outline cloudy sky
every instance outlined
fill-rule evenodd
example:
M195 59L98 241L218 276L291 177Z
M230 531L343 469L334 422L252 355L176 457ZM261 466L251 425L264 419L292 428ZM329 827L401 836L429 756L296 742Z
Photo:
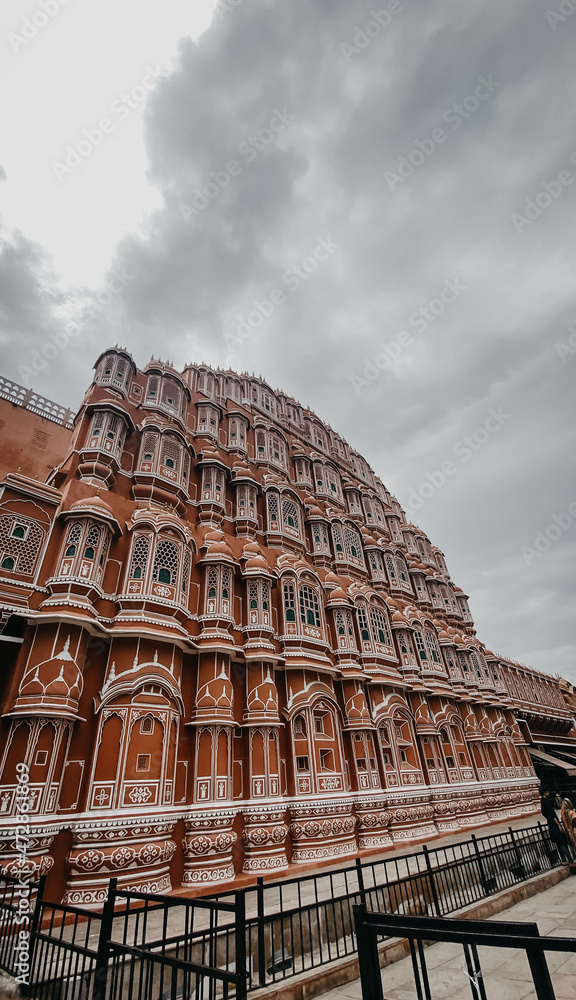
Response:
M575 197L576 193L576 16L568 0L407 0L219 0L4 0L2 15L2 106L0 292L1 373L71 407L78 406L98 352L116 341L129 347L140 367L154 354L181 366L192 360L256 372L312 408L362 453L417 522L444 551L454 579L469 594L480 637L490 648L576 682L573 594L576 559L576 512L574 390L576 371Z

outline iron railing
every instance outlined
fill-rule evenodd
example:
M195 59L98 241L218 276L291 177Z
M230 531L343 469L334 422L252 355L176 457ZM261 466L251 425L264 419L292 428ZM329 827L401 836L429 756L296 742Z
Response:
M545 955L547 951L576 953L576 938L541 937L536 923L499 922L462 919L396 915L368 912L364 905L356 905L354 909L355 927L358 944L358 956L363 1000L384 1000L383 986L386 979L386 972L380 968L378 941L385 937L407 938L412 962L412 976L418 1000L434 1000L437 985L442 996L446 996L446 982L435 982L437 971L426 959L425 942L449 942L463 945L463 963L459 971L451 961L451 970L458 981L451 985L454 994L460 996L468 983L473 1000L487 1000L486 987L487 977L482 967L479 949L483 947L513 949L525 952L537 1000L557 1000ZM493 985L498 983L496 970Z
M260 877L255 886L190 899L121 891L113 879L103 913L45 901L35 882L35 905L30 912L30 995L41 1000L125 1000L177 1000L180 990L196 990L197 1000L211 1000L213 995L242 998L244 985L249 992L356 954L357 947L353 907L362 902L370 911L442 917L561 864L547 827L541 825L479 838L401 856L357 862L344 868L266 883ZM15 910L14 879L1 875L0 887L0 967L14 975Z

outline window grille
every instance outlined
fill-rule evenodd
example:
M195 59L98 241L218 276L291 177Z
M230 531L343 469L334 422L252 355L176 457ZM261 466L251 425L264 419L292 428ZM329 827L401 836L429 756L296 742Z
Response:
M372 576L375 580L381 579L379 580L385 579L385 572L381 553L373 550L369 551L369 559Z
M414 638L417 650L420 660L427 662L428 658L422 634L420 631L414 631Z
M328 533L326 525L322 523L314 523L312 530L315 551L321 551L330 553Z
M155 456L158 440L158 435L154 433L147 433L143 436L140 457L140 464L145 463L153 462Z
M436 663L440 663L441 661L439 649L435 635L428 630L426 633L426 644L431 660Z
M130 567L130 579L141 579L144 577L148 560L150 541L149 536L141 535L134 540L132 559Z
M278 525L279 519L279 498L277 493L267 493L267 503L269 527L273 524Z
M391 582L396 580L396 572L395 568L394 561L390 555L386 555L385 560L389 578Z
M401 557L396 557L396 566L398 573L400 579L402 583L408 583L408 578L407 569L406 565Z
M232 577L231 570L227 568L222 568L222 595L223 599L228 599L231 595L231 591Z
M353 529L349 527L345 527L345 533L346 553L349 559L357 563L362 563L362 547L358 533Z
M300 532L300 524L298 511L296 505L290 500L284 499L282 503L282 511L284 527L288 527Z
M173 542L166 539L157 541L152 573L152 579L162 583L175 584L177 579L179 559L179 550L177 545Z
M190 569L190 559L191 559L189 550L186 550L184 558L183 567L183 572L181 586L182 593L187 594Z
M307 624L320 627L320 615L318 597L316 590L308 585L303 585L300 589L299 596L301 622Z
M379 643L391 646L392 644L390 629L386 613L380 607L370 607L370 619L374 640Z
M343 557L344 548L343 539L343 534L341 525L337 523L332 525L332 531L336 556L337 559Z
M295 622L296 618L295 613L295 590L293 582L289 581L284 584L283 592L285 616L287 622Z
M152 401L156 401L158 397L159 382L159 378L156 376L150 376L148 379L146 397L147 400Z
M366 606L363 604L357 605L358 625L360 630L360 634L363 641L370 641L370 635L366 610Z
M161 464L172 470L177 474L180 468L181 452L181 445L172 439L165 437L162 441L162 455Z
M218 569L215 567L209 567L207 575L207 593L209 598L216 598L219 579Z
M89 524L86 539L86 545L95 549L96 549L99 543L101 534L101 528L94 524Z

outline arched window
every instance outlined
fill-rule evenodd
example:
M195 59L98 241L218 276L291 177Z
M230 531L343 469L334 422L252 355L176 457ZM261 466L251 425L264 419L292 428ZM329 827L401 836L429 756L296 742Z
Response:
M419 657L421 661L428 661L428 656L422 633L420 630L414 632L414 639Z
M321 522L312 522L312 532L313 548L315 553L330 554L330 547L327 526Z
M368 556L372 579L376 581L385 580L386 576L384 568L382 553L371 548L368 553Z
M390 628L387 615L382 608L373 605L370 609L370 621L372 629L372 633L375 643L391 647L392 643Z
M12 557L5 557L2 561L1 568L8 571L13 571L15 566L15 559Z
M152 571L152 580L161 583L175 585L177 580L178 572L180 551L178 546L173 542L167 539L157 541Z
M285 618L286 622L291 623L296 622L296 615L295 586L292 581L286 581L283 588L284 608Z
M250 624L263 624L267 626L270 624L270 586L267 580L250 580L248 584L248 595L249 617Z
M219 503L223 506L225 505L225 484L224 471L216 467L208 467L203 469L202 473L201 500Z
M282 514L283 528L286 533L293 537L300 537L300 517L298 509L295 503L291 499L284 498L282 501Z
M278 530L279 524L279 498L277 493L272 492L267 494L267 501L268 519L269 527L273 530Z
M145 573L148 560L150 545L150 538L145 535L141 535L135 538L133 545L133 549L129 575L131 579L138 580L142 579Z
M356 649L356 643L353 626L353 621L350 612L344 609L338 609L334 614L334 618L337 636L337 644L339 648Z
M232 618L233 597L232 592L232 583L233 579L231 567L226 566L213 565L207 567L206 576L206 615L220 615Z
M300 615L302 623L316 627L320 627L321 622L318 597L317 591L313 587L306 585L301 585L299 593Z
M433 663L442 664L442 661L436 635L428 629L425 634L427 647L430 659Z

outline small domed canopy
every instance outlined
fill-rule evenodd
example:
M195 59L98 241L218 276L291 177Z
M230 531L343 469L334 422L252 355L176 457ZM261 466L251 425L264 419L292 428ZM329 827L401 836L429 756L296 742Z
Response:
M63 511L62 515L65 520L74 517L82 517L91 516L108 524L113 530L115 534L122 535L122 530L115 516L111 505L98 494L75 501L67 511Z

